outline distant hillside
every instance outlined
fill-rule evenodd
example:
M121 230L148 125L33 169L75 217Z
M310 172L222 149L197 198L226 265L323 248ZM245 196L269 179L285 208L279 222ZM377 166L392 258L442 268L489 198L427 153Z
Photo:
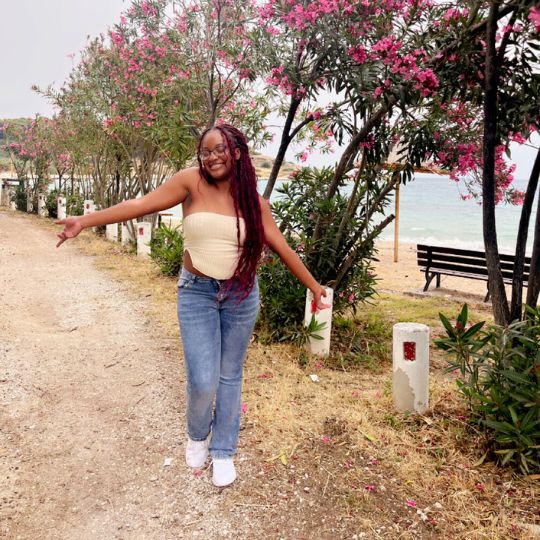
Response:
M274 159L270 157L252 150L251 155L258 178L262 180L268 178L272 168ZM280 178L288 177L290 173L291 173L301 168L297 165L286 162L284 162L281 168L279 175Z

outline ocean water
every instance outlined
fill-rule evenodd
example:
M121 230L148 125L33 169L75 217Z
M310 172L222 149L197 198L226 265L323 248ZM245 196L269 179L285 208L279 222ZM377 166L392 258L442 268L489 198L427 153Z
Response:
M478 250L484 250L482 227L482 207L475 199L463 200L458 185L447 177L423 174L416 176L413 181L400 188L399 241L405 243L420 243ZM514 253L515 244L522 207L500 203L496 208L496 222L499 251L503 253ZM536 199L529 226L527 249L529 255L532 248L532 241L537 203ZM394 225L390 224L381 235L382 240L394 240ZM518 189L526 189L526 180L516 180L513 185ZM394 206L394 201L392 201L392 213Z
M417 174L413 180L400 188L399 237L400 243L421 243L467 249L484 250L482 230L482 207L476 200L463 200L457 184L445 176L425 174ZM521 206L499 204L496 209L498 247L501 253L513 253L521 211ZM529 256L531 251L537 203L536 199L530 221L527 248ZM394 239L394 222L382 232L380 239L389 241ZM525 189L526 180L516 180L513 185L518 189ZM261 179L257 187L262 194L267 183ZM280 196L275 190L282 182L278 181L270 200L274 200ZM180 216L179 206L169 211L176 216ZM394 213L394 202L393 197L387 213Z

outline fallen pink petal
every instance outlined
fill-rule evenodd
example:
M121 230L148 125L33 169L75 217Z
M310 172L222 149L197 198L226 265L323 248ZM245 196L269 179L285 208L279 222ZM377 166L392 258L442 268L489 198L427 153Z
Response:
M410 507L415 508L417 507L417 503L413 500L411 499L407 499L406 501L406 505Z

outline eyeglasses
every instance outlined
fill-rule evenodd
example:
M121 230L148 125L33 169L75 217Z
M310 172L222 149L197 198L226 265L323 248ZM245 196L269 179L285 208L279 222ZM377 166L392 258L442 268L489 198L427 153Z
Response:
M199 158L202 160L208 160L213 153L217 158L221 157L225 155L227 151L227 146L223 145L218 145L212 150L205 149L203 150L199 153Z

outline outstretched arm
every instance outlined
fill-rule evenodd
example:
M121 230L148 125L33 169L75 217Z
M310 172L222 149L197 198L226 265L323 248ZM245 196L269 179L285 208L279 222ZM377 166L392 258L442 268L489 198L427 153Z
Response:
M327 295L325 289L316 281L297 254L288 244L278 227L272 215L269 203L261 197L260 200L265 238L267 243L271 250L275 252L295 277L309 289L311 290L318 309L322 309L330 307L330 306L322 302L322 297Z
M173 207L183 201L188 196L188 178L193 172L189 170L184 170L177 173L155 190L140 198L127 200L106 209L82 216L75 216L54 222L64 226L64 230L58 235L59 241L55 247L59 247L66 239L75 237L85 228L126 221Z

